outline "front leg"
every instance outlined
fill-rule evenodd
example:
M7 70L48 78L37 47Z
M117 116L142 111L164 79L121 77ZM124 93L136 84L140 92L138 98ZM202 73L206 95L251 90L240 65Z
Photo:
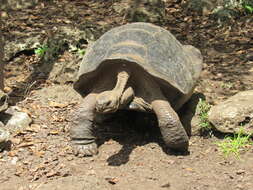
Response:
M170 148L173 149L181 151L188 151L189 141L186 131L181 123L179 118L177 114L166 100L154 100L152 103L152 107L154 111L157 116L160 129L162 135L166 145Z
M70 129L70 133L74 154L80 156L91 156L97 154L98 150L97 149L97 145L95 142L95 137L93 133L93 124L95 116L95 110L96 98L97 94L91 93L84 98L79 107L74 113L72 123L72 128Z

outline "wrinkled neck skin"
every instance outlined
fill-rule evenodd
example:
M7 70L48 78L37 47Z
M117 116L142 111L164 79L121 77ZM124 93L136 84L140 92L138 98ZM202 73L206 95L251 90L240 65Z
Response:
M117 93L120 97L123 93L123 91L124 91L129 78L130 78L131 73L130 70L128 70L124 64L119 68L118 67L117 80L116 84L113 90L115 92L115 96Z

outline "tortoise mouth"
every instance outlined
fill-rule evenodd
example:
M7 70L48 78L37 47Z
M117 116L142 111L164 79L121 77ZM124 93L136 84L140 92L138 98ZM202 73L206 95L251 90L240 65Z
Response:
M96 105L96 112L103 114L112 113L116 112L117 110L117 108L115 107L108 107L107 105L107 107Z

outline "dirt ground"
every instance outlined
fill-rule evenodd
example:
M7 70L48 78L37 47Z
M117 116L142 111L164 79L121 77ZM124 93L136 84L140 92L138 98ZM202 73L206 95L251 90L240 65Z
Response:
M43 76L34 76L31 81L32 67L38 64L36 55L27 55L21 54L8 62L5 69L6 89L11 92L10 103L18 106L32 117L33 121L31 126L12 137L10 149L0 153L0 190L59 190L110 189L114 190L123 189L156 189L183 190L219 190L223 189L236 190L251 190L253 185L253 150L251 146L241 154L240 159L233 157L224 157L218 149L216 143L222 141L221 135L214 135L210 137L192 136L190 140L189 154L181 155L166 149L152 115L120 112L103 122L98 124L98 134L99 154L93 157L77 158L72 153L69 140L70 116L71 111L74 110L81 98L72 88L71 84L56 84ZM251 55L253 56L253 25L252 18L246 16L242 17L228 25L220 26L207 17L195 15L183 10L177 0L166 3L166 22L161 25L168 29L184 44L192 44L200 49L204 57L205 65L195 93L201 93L210 104L214 105L234 94L243 90L253 89L253 63ZM46 4L33 10L22 10L35 14L29 19L31 28L36 27L38 23L47 27L57 23L59 19L67 19L73 24L77 24L86 20L104 30L128 22L122 16L114 12L112 8L112 1L89 1L59 1L57 5ZM22 12L15 12L6 23L6 28L18 30L20 26ZM69 8L74 11L75 17L60 11L62 7ZM52 16L58 11L57 17Z

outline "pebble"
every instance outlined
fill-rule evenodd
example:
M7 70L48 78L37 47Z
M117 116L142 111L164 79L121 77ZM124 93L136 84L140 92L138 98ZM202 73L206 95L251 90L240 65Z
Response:
M13 165L16 165L19 159L17 158L19 157L14 157L11 161L12 166Z
M237 175L245 174L245 170L242 169L237 171L236 172Z

